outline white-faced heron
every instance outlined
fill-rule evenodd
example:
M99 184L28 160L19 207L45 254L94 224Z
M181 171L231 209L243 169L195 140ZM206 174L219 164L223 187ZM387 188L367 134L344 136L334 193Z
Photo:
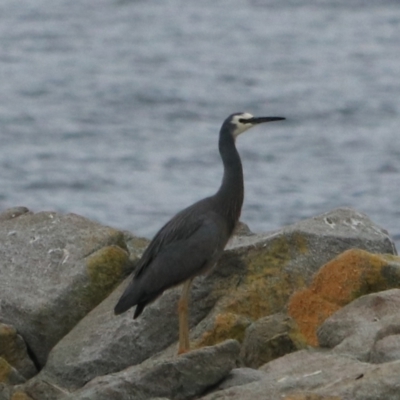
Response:
M177 214L159 230L147 248L139 261L134 273L134 277L120 298L114 310L117 315L136 305L134 318L138 317L146 306L157 298L168 288L184 283L178 306L179 318L179 354L189 351L188 304L191 283L194 277L206 271L215 264L232 234L240 216L244 196L243 175L241 160L235 145L235 140L237 136L252 127L261 123L282 120L282 117L261 117L257 118L248 113L236 113L229 116L222 125L219 136L219 150L224 166L224 173L220 188L214 195L203 199L184 209Z

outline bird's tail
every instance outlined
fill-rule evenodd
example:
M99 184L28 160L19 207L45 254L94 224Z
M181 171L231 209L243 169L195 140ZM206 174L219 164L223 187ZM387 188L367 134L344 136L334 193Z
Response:
M114 309L115 316L116 315L118 315L126 311L135 305L139 303L140 295L135 284L135 281L132 281L127 287L117 303Z

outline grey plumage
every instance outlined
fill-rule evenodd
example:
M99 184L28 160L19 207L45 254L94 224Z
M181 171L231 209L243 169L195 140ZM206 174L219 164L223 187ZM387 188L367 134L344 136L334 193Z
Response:
M167 289L189 280L213 266L219 257L232 234L236 224L239 219L244 196L242 164L235 145L235 138L242 132L259 123L285 119L280 117L269 117L255 118L249 113L237 113L229 116L224 122L221 128L219 138L219 149L224 166L224 173L221 186L215 195L200 200L177 214L160 229L146 249L137 266L133 279L126 289L115 307L115 314L119 314L136 305L134 316L135 319L141 314L145 306L156 299Z
M134 274L134 278L123 294L115 309L116 314L122 313L137 303L134 318L138 317L146 305L154 300L168 288L179 284L205 270L215 262L218 256L223 249L229 237L229 230L223 218L215 212L208 210L211 199L207 198L180 212L163 227L154 238L143 255ZM201 209L205 211L199 213Z

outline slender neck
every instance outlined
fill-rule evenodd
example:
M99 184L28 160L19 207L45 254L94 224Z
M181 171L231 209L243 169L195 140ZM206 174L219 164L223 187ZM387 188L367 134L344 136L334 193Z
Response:
M219 140L219 151L223 162L224 170L223 179L220 187L215 196L220 213L226 217L229 224L229 229L233 231L236 223L239 219L244 197L243 173L241 160L235 145L235 141L230 131L222 128L221 129Z

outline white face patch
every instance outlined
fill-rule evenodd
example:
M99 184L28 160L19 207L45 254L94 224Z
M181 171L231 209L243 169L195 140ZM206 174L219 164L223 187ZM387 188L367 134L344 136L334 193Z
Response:
M255 126L253 124L240 122L239 120L253 118L253 115L249 113L244 113L233 116L231 123L236 126L233 132L234 139L235 138L236 140L236 137L253 126Z

